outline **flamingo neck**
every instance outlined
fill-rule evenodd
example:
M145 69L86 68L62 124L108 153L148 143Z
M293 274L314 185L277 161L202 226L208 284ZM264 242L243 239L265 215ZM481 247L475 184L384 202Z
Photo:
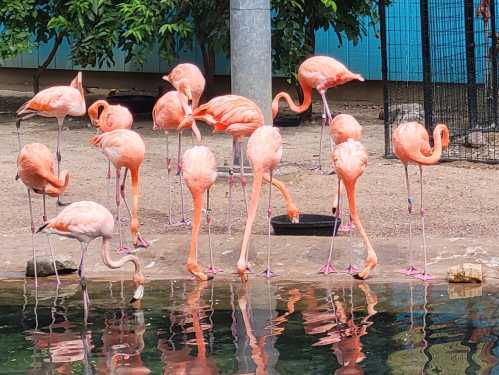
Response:
M433 134L434 141L434 145L432 153L430 156L426 156L418 149L416 155L413 155L413 160L421 165L433 165L437 163L440 159L442 155L443 150L447 149L449 142L449 135L448 128L442 124L438 124L435 128Z
M287 92L281 92L277 94L272 103L272 114L274 119L276 117L279 110L279 102L282 98L286 101L292 111L296 113L301 113L307 110L311 104L312 100L312 90L309 86L305 85L300 82L300 85L303 92L304 98L302 104L296 104L291 97Z
M288 212L288 217L289 215L290 220L294 218L299 211L294 202L289 192L289 191L285 185L284 182L273 177L272 180L272 185L277 188L283 197L286 203ZM264 174L263 178L266 182L270 182L270 177L268 174Z
M193 198L194 214L193 212L192 228L191 243L188 261L197 262L197 253L198 237L201 224L202 212L203 201L202 194L198 192L192 194Z
M129 262L133 264L135 268L135 273L136 275L141 273L141 267L139 259L134 255L127 255L122 257L116 261L112 260L110 255L111 237L103 237L102 243L101 254L103 262L106 266L112 269L116 269L121 268L125 263Z

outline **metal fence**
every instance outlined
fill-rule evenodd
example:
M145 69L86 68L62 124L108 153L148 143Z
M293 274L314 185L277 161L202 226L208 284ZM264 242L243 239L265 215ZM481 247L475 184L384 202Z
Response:
M382 64L384 91L385 151L387 157L392 156L391 137L392 130L401 122L415 120L424 123L430 134L437 123L445 123L450 130L451 140L450 146L444 155L445 160L463 160L499 163L499 127L496 127L498 114L497 51L496 5L494 0L399 0L387 5L385 1L380 2L380 21Z

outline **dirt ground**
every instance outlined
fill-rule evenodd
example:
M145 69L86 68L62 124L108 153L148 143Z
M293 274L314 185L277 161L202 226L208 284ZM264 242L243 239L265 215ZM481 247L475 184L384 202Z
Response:
M424 168L424 205L427 210L426 224L432 272L442 279L448 265L464 260L481 262L488 267L487 276L495 278L494 266L499 267L499 225L499 201L497 197L499 182L498 166L463 162L455 162ZM408 221L403 167L398 161L384 159L384 138L382 121L378 120L379 106L372 103L349 103L331 102L333 110L354 115L363 127L363 142L369 152L369 166L358 182L358 202L361 218L379 256L379 267L373 274L374 278L392 278L395 270L406 264L407 252ZM188 277L184 267L190 239L190 227L167 228L167 194L164 156L165 138L161 132L152 132L152 122L147 119L138 119L134 127L144 138L147 150L141 173L141 195L139 215L142 235L153 244L148 249L138 251L146 268L146 275L155 278ZM26 98L20 96L0 97L0 138L2 146L0 177L0 234L3 240L0 246L0 277L20 276L31 252L28 209L26 190L20 181L15 181L17 148L14 117L9 112ZM332 191L336 185L336 176L318 173L309 169L317 161L320 127L317 116L314 121L297 127L280 128L284 143L283 159L276 175L285 182L302 213L331 214ZM106 180L106 165L103 155L88 144L88 140L95 132L85 119L66 120L63 136L62 164L71 174L71 183L64 196L66 201L93 200L105 205L114 213L114 180ZM212 227L217 261L226 271L223 275L229 278L238 257L245 221L245 213L240 187L236 185L234 197L234 220L232 237L226 234L226 216L228 186L226 178L220 176L211 192L214 223ZM318 277L316 271L327 255L330 240L325 237L290 237L272 236L275 270L286 278L309 279ZM36 119L22 124L22 143L42 142L55 152L57 131L56 121L52 119ZM253 233L251 260L257 272L264 268L267 225L266 214L267 191L265 187ZM355 232L352 237L339 238L335 255L338 268L344 267L351 255L356 264L361 264L365 254L361 238ZM201 124L205 143L214 151L219 165L229 165L232 141L224 134L213 135ZM90 247L89 276L109 278L112 274L99 261L98 240ZM54 241L58 255L78 257L79 247L75 241L60 239ZM419 216L413 215L418 265L422 260ZM410 174L416 206L420 202L418 169L411 166ZM200 244L200 262L207 266L208 254L206 235L207 229L204 224ZM286 213L285 206L279 194L274 193L274 215ZM35 243L40 253L48 253L47 242L43 235L36 235ZM41 197L34 197L34 210L38 225L41 221ZM322 164L329 170L329 142L327 140ZM178 182L175 177L175 213L179 212ZM191 200L188 190L185 194L187 211L191 217ZM49 218L57 213L55 202L49 201ZM175 155L176 139L171 135L171 151ZM185 137L185 149L192 143L190 137ZM314 103L314 114L320 113L319 105Z

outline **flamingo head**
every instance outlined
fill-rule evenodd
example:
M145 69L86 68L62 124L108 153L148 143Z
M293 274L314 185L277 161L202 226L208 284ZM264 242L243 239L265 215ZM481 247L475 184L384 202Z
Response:
M300 213L298 208L293 204L288 208L288 217L292 224L293 223L299 223L300 221Z

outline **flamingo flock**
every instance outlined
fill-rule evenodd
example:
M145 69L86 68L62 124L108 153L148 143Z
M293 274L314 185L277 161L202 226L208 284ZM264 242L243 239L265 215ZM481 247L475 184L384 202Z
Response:
M264 125L264 117L258 105L250 99L236 95L222 95L200 105L206 82L199 69L194 64L180 64L164 77L175 88L158 99L152 112L153 129L161 129L166 135L165 163L168 185L168 225L187 225L182 188L184 182L191 194L194 208L191 240L186 270L202 283L222 271L214 266L211 236L210 191L217 179L217 165L214 152L204 144L197 123L201 122L212 128L214 133L221 132L232 137L233 144L242 144L247 137L247 156L253 172L253 182L250 201L246 198L246 177L244 173L244 154L241 146L239 178L247 213L247 218L237 268L237 272L242 282L246 282L251 271L248 260L252 227L256 218L263 182L269 183L267 213L268 227L267 266L262 275L267 278L275 276L271 269L271 245L272 187L276 187L286 202L290 223L300 223L300 212L284 183L274 178L273 173L283 158L283 138L278 128ZM110 268L119 268L129 261L135 266L134 280L136 288L132 301L140 301L144 293L141 259L125 245L121 227L121 203L125 204L130 220L130 231L135 249L146 248L151 244L139 232L139 199L140 169L145 157L146 145L140 135L132 129L133 117L128 109L99 100L89 107L88 116L98 133L89 140L90 144L101 150L108 161L108 179L111 163L115 169L115 193L119 246L116 252L123 257L118 261L113 261L110 256L111 240L114 233L115 219L108 209L94 202L82 201L70 204L51 220L46 217L45 196L60 198L69 183L69 173L60 170L62 125L66 116L83 116L86 112L82 76L80 72L69 86L57 86L41 91L19 109L16 123L19 146L18 177L27 187L32 237L37 231L77 239L81 244L81 256L79 272L86 310L90 302L86 289L85 264L88 243L102 237L102 260ZM363 81L362 76L351 72L341 63L330 57L315 56L306 60L298 69L298 79L304 94L303 103L296 105L288 93L280 92L274 99L272 105L273 118L279 111L279 101L284 98L294 112L304 112L312 103L312 89L316 89L322 99L323 111L320 144L321 155L324 126L329 123L331 146L331 166L339 179L333 187L333 212L338 219L343 207L342 190L346 192L351 223L345 231L359 230L367 252L364 268L357 273L350 264L349 271L355 278L366 279L378 263L376 253L362 224L356 202L357 182L367 167L368 152L361 142L362 127L352 115L342 114L333 117L326 98L327 90L354 80ZM422 124L413 122L401 124L393 133L394 152L404 166L408 196L408 213L412 213L413 204L408 175L408 164L415 164L420 168L421 200L420 213L423 237L424 270L417 270L413 264L412 246L409 251L410 265L402 272L425 280L432 278L427 271L427 252L424 225L422 166L437 164L449 141L448 129L443 123L436 126L433 134L434 146L430 146L428 133ZM52 155L45 145L34 143L22 146L20 128L21 122L36 115L56 118L59 125L56 150L57 170L55 175ZM181 198L181 221L175 222L172 210L171 177L173 162L170 156L168 135L172 130L178 134L177 174L180 180ZM206 197L206 218L209 236L210 265L205 272L198 262L199 240L205 193ZM36 230L31 203L31 193L42 194L44 209L43 224ZM228 214L227 231L231 232L234 176L234 163L229 172ZM327 261L318 271L324 274L335 272L333 261L335 236L333 236ZM182 132L191 129L196 144L182 153ZM131 176L132 205L127 202L125 191L128 172ZM36 264L35 243L33 239L33 256ZM55 266L54 252L50 245L52 258ZM319 169L322 168L319 154Z

